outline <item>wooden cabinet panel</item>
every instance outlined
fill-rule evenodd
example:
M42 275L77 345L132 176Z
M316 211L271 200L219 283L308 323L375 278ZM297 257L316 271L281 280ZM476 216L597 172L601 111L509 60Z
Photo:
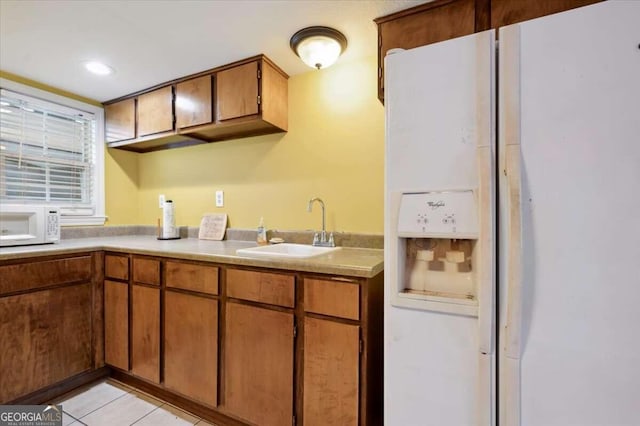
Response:
M129 284L106 280L104 287L104 305L105 339L105 362L108 364L126 371L129 370Z
M293 405L293 314L265 309L228 302L226 309L225 344L224 359L225 363L224 386L225 392L224 407L231 413L254 424L265 426L288 425L292 424Z
M175 262L170 261L166 261L166 287L180 288L214 295L218 294L218 276L219 270L217 267Z
M216 74L216 115L217 121L221 121L255 114L259 114L258 97L259 92L258 85L258 62L256 61L221 71Z
M535 1L525 0L491 0L491 28L495 28L556 13L591 4L596 3L603 0L539 0Z
M356 283L304 278L304 311L356 320L360 320L360 286Z
M218 300L184 294L171 291L167 291L165 295L164 376L164 382L167 388L214 407L217 405L217 385L218 319Z
M138 114L138 137L169 131L173 130L173 90L171 86L167 86L138 96L138 106L137 110Z
M213 121L212 110L212 95L211 74L179 83L176 86L176 101L175 105L176 121L177 128L182 128L209 123Z
M159 375L160 371L159 367L160 363L160 289L134 285L132 287L132 301L131 305L132 313L132 326L131 369L133 374L154 382L159 383L160 379Z
M88 281L92 278L92 271L91 256L87 255L55 260L30 262L19 264L0 266L0 295L18 291L31 290L54 285L68 283Z
M105 258L105 277L115 279L121 280L128 281L129 277L129 260L128 256L106 255Z
M304 379L303 402L304 424L308 426L339 426L358 425L359 375L359 326L311 318L306 317L304 321Z
M137 257L133 257L133 278L134 282L156 285L160 285L160 262L155 259L150 259Z
M135 99L131 98L104 106L105 118L105 137L107 143L133 139L135 138Z
M227 269L227 296L230 297L265 303L287 307L293 307L295 303L295 288L294 284L295 278L291 275L232 269Z
M91 325L91 283L77 285L0 298L0 403L5 403L88 370L92 368Z
M262 74L261 78L262 82L262 92L261 96L262 116L264 120L276 126L280 129L286 131L288 127L288 81L286 77L275 69L270 63L263 61L261 66Z

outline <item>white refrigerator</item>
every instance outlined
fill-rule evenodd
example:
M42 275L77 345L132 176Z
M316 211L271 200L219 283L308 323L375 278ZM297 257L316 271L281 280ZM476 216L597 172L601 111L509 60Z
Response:
M386 150L385 164L385 424L391 426L465 426L474 425L605 426L640 425L640 1L612 0L470 36L387 55L385 69Z

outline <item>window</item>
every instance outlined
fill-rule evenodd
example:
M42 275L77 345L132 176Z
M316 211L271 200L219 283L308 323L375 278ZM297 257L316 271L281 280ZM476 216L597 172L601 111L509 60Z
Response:
M46 96L47 100L3 88L0 92L0 202L8 204L43 204L57 206L62 211L62 224L104 224L103 152L102 137L103 113L101 108L31 88L26 91L37 91ZM2 80L2 86L6 88L7 82Z

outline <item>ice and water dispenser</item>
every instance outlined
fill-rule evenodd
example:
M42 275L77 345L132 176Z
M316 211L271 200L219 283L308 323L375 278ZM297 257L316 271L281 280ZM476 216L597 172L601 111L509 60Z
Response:
M391 301L393 305L406 307L472 315L477 315L478 283L477 271L478 245L478 203L476 191L470 190L451 190L395 193L391 194L392 211L397 215L392 222L390 249L395 253L391 267L396 275L396 288L392 288Z

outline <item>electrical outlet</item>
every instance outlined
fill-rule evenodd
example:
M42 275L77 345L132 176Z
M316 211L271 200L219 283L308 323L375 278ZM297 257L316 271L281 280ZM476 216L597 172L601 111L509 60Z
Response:
M160 194L159 197L159 208L163 208L165 203L165 196L164 194Z
M216 207L223 207L224 205L224 194L222 190L217 190L215 193L215 199Z

